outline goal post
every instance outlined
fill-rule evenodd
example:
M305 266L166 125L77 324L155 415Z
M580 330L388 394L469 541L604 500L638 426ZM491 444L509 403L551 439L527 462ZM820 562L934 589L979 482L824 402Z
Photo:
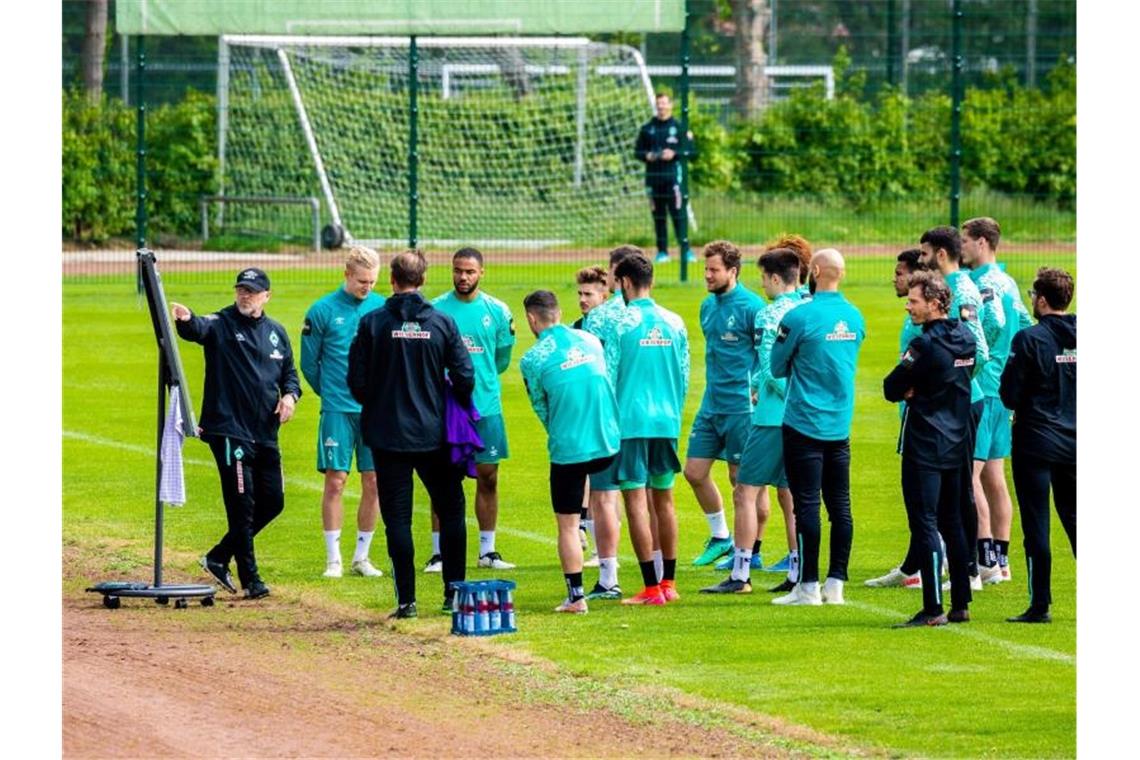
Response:
M420 241L426 245L447 245L460 240L490 247L546 247L572 244L605 245L645 226L644 169L632 154L636 133L653 112L653 86L640 52L628 46L592 42L586 37L428 37L416 37L417 215ZM320 197L326 217L341 226L349 238L387 248L406 244L409 200L409 37L223 35L219 44L218 151L221 191L227 195ZM226 223L272 230L280 208L236 205L226 210Z

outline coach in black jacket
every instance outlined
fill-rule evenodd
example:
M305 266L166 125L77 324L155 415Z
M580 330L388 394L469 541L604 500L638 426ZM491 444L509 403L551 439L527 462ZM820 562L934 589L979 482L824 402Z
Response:
M204 345L205 369L203 401L200 419L201 437L210 447L218 467L229 531L201 560L202 566L229 591L236 592L229 570L231 556L236 562L239 580L249 598L260 598L270 592L260 578L254 552L254 537L283 510L283 479L278 441L278 427L291 418L301 390L286 329L263 313L270 296L270 279L261 269L251 268L239 272L235 285L235 303L212 314L197 317L185 306L172 302L171 311L179 337Z
M951 290L937 274L921 272L911 276L906 307L914 323L922 325L924 331L910 343L895 369L884 379L884 395L889 402L907 401L899 442L899 452L902 456L902 488L915 550L919 558L923 592L923 609L900 627L930 626L969 621L969 552L963 521L964 511L973 508L961 490L972 444L970 429L970 380L974 365L975 338L960 322L946 319L951 301ZM951 584L951 613L943 615L939 532L947 545Z
M1049 517L1050 484L1058 517L1067 534L1075 558L1076 552L1076 409L1077 387L1076 316L1065 313L1073 298L1073 278L1065 271L1052 268L1040 268L1030 294L1037 324L1014 335L1010 355L1002 374L999 392L1004 405L1015 413L1012 434L1012 470L1023 530L1030 589L1030 607L1021 615L1007 619L1011 622L1050 623L1051 586L1051 561Z
M396 585L398 606L392 617L416 617L414 550L411 532L413 485L411 471L415 470L428 492L439 519L445 606L454 595L449 583L465 579L466 551L465 497L462 486L463 470L450 463L445 434L445 369L459 402L468 403L474 386L474 369L454 319L430 305L418 291L425 279L426 260L417 249L397 254L390 263L393 294L380 309L363 316L349 351L348 386L361 407L362 438L373 451L381 509Z

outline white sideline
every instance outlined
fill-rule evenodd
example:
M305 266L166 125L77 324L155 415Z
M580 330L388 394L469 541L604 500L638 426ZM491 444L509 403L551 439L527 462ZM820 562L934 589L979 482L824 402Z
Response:
M145 446L132 444L72 430L63 430L63 437L95 445L104 446L154 457L155 449ZM550 546L556 546L557 542L548 536L528 531L499 526L496 532ZM297 485L309 491L324 493L323 481L312 478L286 475L286 486ZM216 464L211 460L206 460L193 457L184 457L184 464L205 467L213 469ZM416 505L414 511L427 516L429 507ZM351 488L345 488L345 496L356 496L359 494ZM468 525L478 525L474 516L468 516L467 521Z
M1076 662L1075 656L1062 652L1032 645L1021 644L979 632L960 625L951 624L944 627L945 630L979 641L995 644L1007 650L1012 654L1029 659L1041 659L1059 662L1075 666ZM847 600L845 604L864 610L887 617L895 618L900 621L907 619L907 615L897 610L861 602Z

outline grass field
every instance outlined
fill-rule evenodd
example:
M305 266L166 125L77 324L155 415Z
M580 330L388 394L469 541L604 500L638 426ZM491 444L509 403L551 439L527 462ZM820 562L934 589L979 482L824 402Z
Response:
M680 530L678 587L683 599L662 609L624 608L615 603L595 603L588 616L568 620L549 611L565 595L556 555L554 522L547 499L545 437L526 400L516 361L533 342L521 317L521 298L534 287L554 287L572 317L571 265L550 266L528 285L495 285L521 280L490 260L484 287L511 306L521 327L513 364L504 376L504 409L513 457L502 465L499 550L520 568L503 575L518 581L519 634L489 641L494 648L527 650L571 673L587 674L620 688L657 683L743 707L838 737L850 748L920 756L1065 757L1076 753L1076 681L1075 570L1062 532L1054 520L1054 625L1014 627L1001 621L1026 607L1025 568L1016 515L1011 550L1014 581L977 594L971 624L932 630L889 630L922 605L915 591L865 589L861 582L900 561L907 539L894 446L899 422L895 408L881 399L881 380L895 362L902 307L889 284L894 259L866 257L850 260L845 292L867 318L868 336L860 357L852 448L854 540L846 607L776 608L762 589L780 577L761 573L752 596L726 598L696 594L698 588L720 579L720 573L690 566L708 532L688 485L678 479L677 508ZM145 554L152 541L154 465L156 353L146 311L129 280L70 278L63 290L63 543L85 547L128 545ZM381 616L395 603L391 578L325 580L314 444L319 400L309 391L280 435L286 480L286 511L257 541L264 578L273 587L359 604ZM173 556L198 556L225 530L217 477L206 446L192 440L185 445L188 506L168 512L165 543ZM338 272L328 271L327 287L312 286L321 276L308 270L270 271L275 289L267 312L289 329L296 350L302 314L313 300L338 285ZM690 285L665 284L655 290L656 300L684 317L693 337L693 380L683 428L687 431L703 390L703 346L696 313L705 292L699 279ZM167 296L206 313L229 303L232 272L167 276ZM432 612L440 590L438 576L419 576L419 594L427 615L402 625L446 630L450 619ZM1024 291L1036 266L1049 263L1075 269L1073 256L1010 257L1009 269ZM195 403L201 402L202 355L198 346L180 344ZM415 534L421 562L428 550L427 501L417 489ZM769 562L783 555L783 526L776 509L763 550ZM636 562L623 534L621 579L629 590L638 586ZM432 268L425 291L432 296L451 286L446 270ZM378 533L372 559L386 566L382 534ZM474 561L477 533L469 518L469 560ZM192 560L179 560L177 570L201 576ZM727 474L720 464L713 472L727 497ZM123 569L145 577L145 570L124 559ZM758 288L756 269L748 267L744 281ZM341 545L351 552L351 518ZM490 577L489 571L472 570L471 577Z

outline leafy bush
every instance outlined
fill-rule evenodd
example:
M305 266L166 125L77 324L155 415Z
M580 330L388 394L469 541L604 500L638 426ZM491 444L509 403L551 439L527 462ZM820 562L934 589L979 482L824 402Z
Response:
M81 91L63 92L62 167L62 234L80 242L101 242L112 237L130 237L134 233L136 198L136 112L113 98L91 104ZM153 233L194 235L197 228L197 196L213 193L216 162L214 98L191 91L183 101L147 112L147 157L148 229Z

